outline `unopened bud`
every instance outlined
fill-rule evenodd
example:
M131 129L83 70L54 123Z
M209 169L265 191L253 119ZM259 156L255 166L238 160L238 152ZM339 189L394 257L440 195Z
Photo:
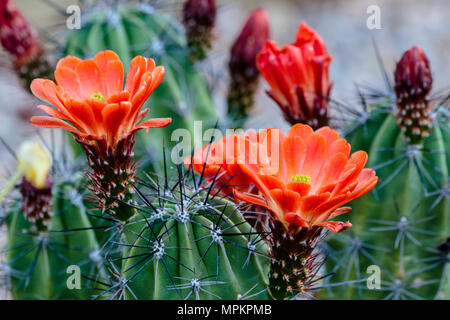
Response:
M256 57L266 41L268 40L269 34L269 25L268 16L265 10L261 9L255 9L248 17L243 29L234 43L231 50L231 56L229 64L230 71L232 78L253 79L258 76L259 73L256 64Z
M397 64L395 72L395 84L397 115L397 122L404 133L407 141L411 144L416 144L421 142L423 138L428 136L431 129L429 124L433 121L430 117L432 105L427 97L432 88L432 76L429 61L421 47L415 46L405 52Z
M414 46L405 52L397 64L395 72L395 90L398 102L409 101L416 101L425 99L431 90L432 86L432 78L429 60L420 46Z
M18 171L22 172L26 180L30 182L35 187L38 189L41 189L45 187L49 172L52 166L52 158L48 151L40 144L41 143L28 141L22 144L17 155L18 163Z
M35 30L28 22L21 13L10 0L2 0L0 3L0 41L4 49L10 53L15 59L17 64L23 64L35 56L39 54L40 50Z
M191 50L191 55L194 60L201 60L206 56L206 52L211 48L211 32L215 23L216 13L216 5L214 0L187 0L184 6L183 13L183 24L185 25L188 44Z

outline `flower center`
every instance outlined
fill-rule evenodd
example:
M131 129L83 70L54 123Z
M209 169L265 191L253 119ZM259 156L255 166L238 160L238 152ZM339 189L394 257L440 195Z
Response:
M311 179L312 178L306 175L301 175L297 174L293 176L292 177L292 181L297 182L299 182L310 183Z
M100 93L94 93L91 97L91 99L95 100L102 101L102 102L106 100L105 99L104 96Z

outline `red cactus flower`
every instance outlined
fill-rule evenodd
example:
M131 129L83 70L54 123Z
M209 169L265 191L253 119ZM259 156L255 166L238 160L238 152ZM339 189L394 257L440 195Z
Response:
M264 145L275 144L276 153L269 155L269 167L242 164L240 167L256 186L260 192L260 196L249 195L235 190L236 198L263 206L271 212L274 219L283 223L287 229L310 228L317 226L326 228L336 233L352 226L349 222L329 221L334 217L349 212L351 208L342 206L352 200L363 195L372 189L378 180L373 169L363 169L368 159L365 151L356 151L350 156L350 145L333 130L328 127L324 127L314 132L310 126L298 124L292 127L286 136L277 129L269 129L262 133L265 138L273 135L275 130L279 139L258 138L258 143ZM260 149L271 150L271 146L257 146ZM256 143L247 140L251 145ZM248 150L256 150L254 146Z
M268 93L277 103L282 110L287 121L293 124L304 123L316 128L326 125L328 119L327 115L328 111L327 106L332 84L329 79L329 68L332 58L327 52L326 47L321 37L312 29L302 22L298 30L295 42L287 45L280 49L275 41L267 41L257 58L257 64L260 72L270 86Z
M232 47L231 52L231 58L229 64L232 77L240 77L244 79L252 79L259 75L256 63L256 57L259 52L269 37L269 25L268 16L265 10L261 9L257 9L250 13L242 30Z
M316 227L324 227L336 233L352 226L349 222L329 221L334 217L349 212L351 208L342 206L352 200L365 194L375 186L378 180L373 169L363 169L368 159L365 151L356 151L350 157L350 145L328 126L315 131L307 125L297 124L285 135L278 129L266 129L256 134L229 138L236 142L233 146L235 151L227 153L225 158L219 151L232 148L224 143L230 140L226 138L209 148L215 151L210 160L206 161L206 172L213 171L220 166L226 171L225 175L240 177L238 182L256 186L258 194L246 192L235 187L231 188L236 198L266 208L271 214L272 219L281 223L289 233L298 231L302 228L309 229ZM206 146L196 160L205 155ZM198 172L204 167L200 165L194 169Z
M163 66L156 67L153 59L137 56L131 61L125 87L123 89L124 69L118 55L111 51L101 51L92 59L82 60L72 56L65 57L59 61L55 73L56 84L51 80L38 79L32 80L31 91L38 97L54 106L39 105L38 107L53 117L37 116L31 118L31 123L38 127L51 128L61 128L72 133L85 152L91 171L87 173L91 183L91 190L97 197L98 207L124 221L128 221L135 213L133 208L124 204L133 202L133 185L135 173L135 163L132 159L134 153L135 137L134 133L139 130L166 126L171 122L171 118L151 119L140 123L148 113L148 109L141 111L143 105L162 80L165 71Z
M40 54L41 49L38 43L36 33L34 29L10 0L2 0L0 3L0 41L4 49L10 53L15 59L15 63L19 65L25 64L27 61Z
M432 75L429 61L421 47L415 46L405 52L397 64L395 72L395 87L397 107L397 112L396 116L399 127L403 130L405 137L408 142L413 144L420 143L423 139L429 135L432 127L433 118L431 117L432 103L429 102L428 95L432 88Z
M238 145L243 137L233 134L221 139L209 145L205 145L201 150L195 153L193 157L188 156L185 160L186 167L191 167L196 172L203 175L206 179L211 180L215 179L215 184L222 194L232 197L234 188L247 191L253 190L250 185L251 182L246 175L242 172L237 164L237 160L240 154L244 154L242 151L243 145ZM256 133L252 132L248 132L243 135L253 141L256 137Z
M352 208L342 206L350 201L367 193L377 184L378 180L373 169L364 169L368 155L363 151L357 151L350 155L350 145L328 126L314 131L309 125L297 124L285 135L277 128L262 130L258 133L248 133L240 136L234 135L228 136L196 153L193 159L188 158L186 163L197 162L193 167L195 171L204 173L208 179L217 179L217 170L224 170L223 175L236 183L226 186L233 193L235 202L240 200L254 207L252 211L244 215L249 222L256 208L267 210L270 219L266 220L263 215L253 216L255 228L268 234L264 240L268 245L271 259L269 277L269 294L274 299L286 299L307 291L314 281L322 262L316 245L323 239L321 236L323 227L337 233L352 226L350 222L331 221L334 217L347 213Z
M130 64L130 69L126 81L125 90L123 86L124 70L118 55L111 51L99 52L93 59L84 60L71 56L67 56L58 62L55 73L56 84L51 80L37 79L32 82L31 89L36 96L53 105L55 109L44 105L37 106L53 117L37 116L31 118L31 123L38 127L51 128L61 128L70 132L78 137L89 140L105 140L108 146L114 146L121 140L141 129L155 128L167 126L171 122L171 118L151 119L139 124L148 112L148 108L141 112L142 106L161 81L165 72L164 67L160 66L156 67L152 59L139 56L134 58Z

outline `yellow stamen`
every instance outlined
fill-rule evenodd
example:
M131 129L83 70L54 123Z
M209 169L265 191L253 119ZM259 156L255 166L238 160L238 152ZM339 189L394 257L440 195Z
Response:
M105 99L104 96L100 93L94 93L91 97L91 99L95 100L102 101L102 102L106 100Z
M301 175L297 174L293 176L292 177L292 181L297 182L310 183L311 179L312 178L306 175Z

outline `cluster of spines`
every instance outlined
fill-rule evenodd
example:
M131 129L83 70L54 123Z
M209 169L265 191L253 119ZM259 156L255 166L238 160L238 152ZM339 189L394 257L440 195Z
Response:
M136 163L133 161L135 140L134 134L131 134L117 142L115 148L108 147L105 140L87 141L80 137L75 137L81 145L86 155L90 169L88 176L91 182L90 188L97 199L97 205L102 211L117 217L119 220L126 220L132 216L135 211L130 207L123 204L133 204L133 196L134 190L133 186L135 182Z
M47 231L53 212L53 196L52 191L53 183L49 177L44 188L37 188L25 178L23 178L20 184L20 192L22 196L22 201L21 199L23 213L26 218L35 229L34 231Z
M321 269L323 262L318 244L323 238L322 230L320 228L312 230L303 228L298 232L288 232L280 222L271 220L271 233L268 237L270 244L270 253L271 261L269 277L269 292L273 299L288 299L296 297L311 297L311 289L316 285L319 280L318 274Z
M184 168L180 166L176 169L178 173L175 177L169 173L173 168L166 168L164 178L147 175L147 179L139 179L136 188L136 198L137 204L132 207L139 212L139 218L134 223L145 222L141 230L133 233L136 238L127 245L119 240L111 240L117 246L123 246L127 253L121 257L104 256L104 260L113 264L107 269L115 271L105 279L92 279L97 287L102 292L94 298L106 297L113 298L137 298L130 283L142 272L148 263L163 264L172 283L166 289L176 291L181 299L199 299L205 296L219 299L223 297L212 292L211 287L222 286L227 283L218 278L218 273L224 262L219 262L219 256L224 244L235 246L235 250L248 250L248 261L252 255L264 256L264 252L258 250L263 243L261 234L250 230L231 233L227 230L239 227L242 223L234 224L228 216L241 214L235 209L230 211L219 193L220 187L214 182L202 184L193 174L190 169L186 173ZM174 226L178 224L186 226L190 223L195 224L209 234L207 238L190 235L194 244L200 241L210 241L208 248L202 255L201 260L217 251L217 274L198 274L196 265L186 265L171 255L171 250L186 250L186 248L175 248L168 245L172 236L176 236L173 232ZM170 274L168 263L175 263L188 274L192 274L192 278L175 274ZM236 298L244 298L257 297L266 290L257 292L253 289L259 285L255 284L254 288L246 292L237 293ZM241 237L244 235L247 239L247 246L242 246L233 242L234 237ZM211 224L204 225L194 220L200 216L207 218ZM147 239L146 249L136 243L143 238ZM132 248L140 250L138 254L130 255ZM199 265L206 262L198 261ZM124 265L128 266L125 270Z

